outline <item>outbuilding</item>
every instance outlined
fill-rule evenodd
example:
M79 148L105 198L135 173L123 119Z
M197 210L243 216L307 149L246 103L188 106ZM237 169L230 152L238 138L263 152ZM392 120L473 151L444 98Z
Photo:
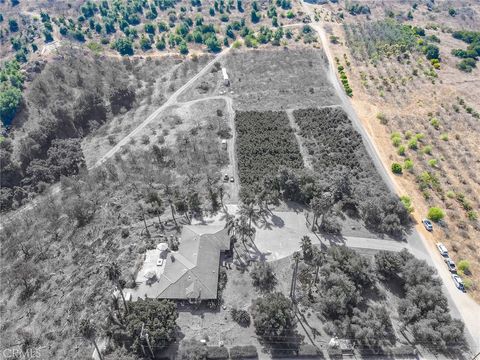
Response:
M224 85L228 87L230 84L228 75L225 67L222 67L222 76L223 74Z

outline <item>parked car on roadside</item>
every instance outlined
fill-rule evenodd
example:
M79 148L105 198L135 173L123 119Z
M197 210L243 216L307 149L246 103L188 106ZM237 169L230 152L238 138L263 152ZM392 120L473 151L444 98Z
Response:
M445 257L448 257L448 251L444 244L440 243L437 243L436 245L441 255Z
M233 182L235 181L233 176L230 177L230 182L234 183Z
M462 279L456 274L452 274L452 278L456 287L460 290L464 292L466 292Z
M422 222L426 230L431 232L432 230L433 232L433 225L431 221L427 219L423 219Z
M450 272L455 273L456 273L457 270L455 262L451 259L450 258L446 258L445 261Z
M223 182L228 182L229 180L229 175L227 174L225 174L223 180L225 181Z

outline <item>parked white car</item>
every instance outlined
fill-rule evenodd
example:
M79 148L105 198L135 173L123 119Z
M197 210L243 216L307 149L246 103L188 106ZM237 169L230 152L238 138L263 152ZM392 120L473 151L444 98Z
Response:
M450 272L455 273L457 271L455 262L450 258L446 258L445 261Z
M437 243L436 245L441 255L445 257L448 257L448 251L444 244L440 243Z
M426 219L423 219L422 222L426 230L431 232L432 230L433 232L433 225L430 220Z
M456 287L460 290L464 292L466 291L462 280L457 274L452 274L452 278L454 282Z

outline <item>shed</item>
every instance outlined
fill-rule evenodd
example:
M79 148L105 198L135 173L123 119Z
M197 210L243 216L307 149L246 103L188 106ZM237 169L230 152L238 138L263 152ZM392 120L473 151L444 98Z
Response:
M225 86L229 86L230 84L228 75L225 67L222 67L222 72L224 83Z

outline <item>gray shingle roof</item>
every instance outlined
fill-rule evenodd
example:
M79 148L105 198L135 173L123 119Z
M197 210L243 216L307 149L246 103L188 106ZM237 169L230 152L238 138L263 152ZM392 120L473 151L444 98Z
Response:
M164 271L159 280L160 288L158 298L173 299L191 299L208 300L217 298L217 292L219 271L220 255L221 251L225 251L230 249L230 238L225 228L212 234L202 234L202 230L206 227L198 226L185 226L182 231L182 235L178 252L172 252L167 257Z

